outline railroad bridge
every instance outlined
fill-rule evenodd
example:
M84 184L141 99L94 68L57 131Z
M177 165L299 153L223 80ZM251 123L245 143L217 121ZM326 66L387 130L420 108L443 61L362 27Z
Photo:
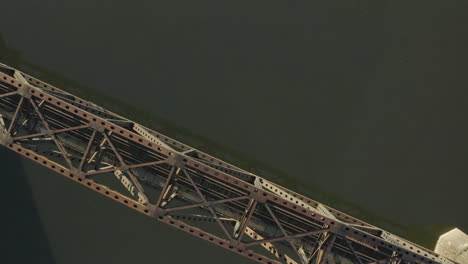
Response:
M65 177L121 204L188 234L261 263L270 264L349 263L368 264L403 263L453 264L457 262L379 228L292 191L157 132L13 68L0 63L0 143L15 152Z

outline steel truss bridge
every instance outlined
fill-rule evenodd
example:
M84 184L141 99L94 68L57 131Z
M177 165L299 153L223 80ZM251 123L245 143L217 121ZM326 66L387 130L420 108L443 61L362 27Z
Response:
M271 264L347 263L370 264L398 263L457 264L455 262L379 228L315 201L159 133L6 65L0 64L0 143L15 152L65 177L121 204L191 235L260 263Z

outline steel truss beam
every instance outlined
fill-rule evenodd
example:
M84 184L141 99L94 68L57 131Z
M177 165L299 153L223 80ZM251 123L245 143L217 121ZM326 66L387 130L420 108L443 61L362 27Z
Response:
M342 257L360 264L370 264L403 262L408 263L451 264L455 263L411 242L400 243L403 239L390 240L378 234L380 229L326 206L327 213L321 212L318 203L184 144L151 130L19 71L15 71L14 77L0 72L0 113L4 123L0 122L0 144L62 175L147 216L151 217L189 234L261 263L309 263L313 259L320 264L326 262L327 256ZM193 219L212 219L221 229L222 236L190 224L181 215L184 211L196 209L206 213L205 217L192 214ZM117 175L129 192L115 191L103 183L98 183L92 179L96 174L115 180ZM238 233L231 233L225 224L234 221L239 223ZM34 116L24 111L25 104L29 104L34 110ZM40 124L32 126L17 121L26 116L30 123ZM132 192L135 188L147 202L143 203ZM44 154L54 152L55 146L61 155L52 157ZM43 140L43 136L51 137L54 146ZM267 248L268 254L256 249L258 245ZM92 163L96 169L89 170L87 165ZM129 176L129 180L120 175L119 171ZM357 228L354 224L370 228ZM177 194L173 191L177 185ZM106 166L98 168L101 163ZM172 207L176 203L183 203Z

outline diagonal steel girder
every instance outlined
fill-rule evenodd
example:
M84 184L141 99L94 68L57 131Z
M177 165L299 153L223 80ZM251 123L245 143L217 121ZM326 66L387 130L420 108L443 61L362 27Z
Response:
M144 198L147 201L149 201L141 184L138 180L133 174L128 166L119 153L117 149L112 142L112 141L107 133L103 132L104 137L118 159L119 160L123 170L128 174L132 181L135 185L139 192Z
M30 103L33 107L36 113L39 117L48 134L53 140L59 149L63 157L68 165L70 169L73 168L73 165L69 158L69 155L62 143L59 141L55 134L54 134L52 128L51 130L47 121L32 98L28 98ZM23 100L19 101L22 102L22 101ZM23 96L22 99L24 98Z
M227 238L231 239L232 238L230 234L227 230L223 223L221 221L216 213L213 208L212 206L213 205L208 203L205 197L200 190L189 174L184 168L182 171L189 180L195 190L202 200L205 205L209 210L212 215L216 220L216 221L221 228L225 234Z

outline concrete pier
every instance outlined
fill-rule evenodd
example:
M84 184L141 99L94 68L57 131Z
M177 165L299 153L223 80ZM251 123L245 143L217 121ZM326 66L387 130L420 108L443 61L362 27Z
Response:
M461 264L468 264L468 235L463 232L457 228L456 228L440 236L435 248L435 252L446 257L455 261Z

